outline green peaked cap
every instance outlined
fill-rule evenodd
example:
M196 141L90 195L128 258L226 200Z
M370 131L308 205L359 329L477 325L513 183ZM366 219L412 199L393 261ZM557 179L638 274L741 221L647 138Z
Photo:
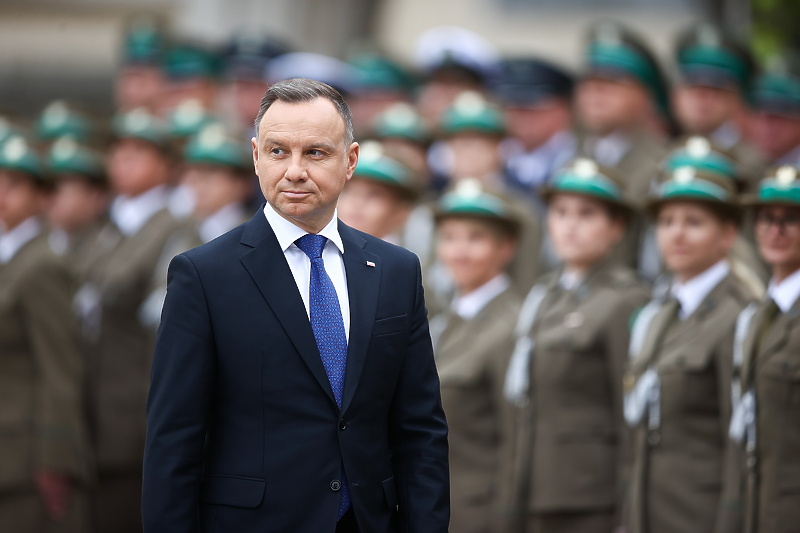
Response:
M47 166L50 172L55 175L66 174L76 174L84 177L93 182L106 183L106 176L103 158L100 154L80 144L73 137L66 136L58 139L54 142L49 151L47 161Z
M47 181L39 156L22 136L16 135L11 135L0 147L0 168L24 173L29 175L35 179L38 183L46 183Z
M393 187L404 196L413 199L419 198L420 193L419 189L414 182L410 171L396 160L384 154L381 144L374 141L367 141L361 146L358 163L353 175L355 177L373 180Z
M229 134L222 124L216 123L206 126L190 139L184 151L184 158L187 163L194 164L208 164L233 167L237 169L252 169L250 155L246 148L245 143Z

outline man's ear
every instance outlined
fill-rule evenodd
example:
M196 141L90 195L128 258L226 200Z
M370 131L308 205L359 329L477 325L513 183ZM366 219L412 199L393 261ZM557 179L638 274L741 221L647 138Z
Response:
M347 173L346 180L349 180L352 176L357 166L360 149L358 142L354 142L347 148Z
M258 146L257 137L252 137L251 140L252 154L254 167L256 175L258 174Z

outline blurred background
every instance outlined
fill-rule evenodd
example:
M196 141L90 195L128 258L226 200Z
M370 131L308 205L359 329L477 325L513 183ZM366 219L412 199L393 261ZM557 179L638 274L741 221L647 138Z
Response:
M33 115L54 98L63 98L93 112L104 115L113 109L113 78L120 62L126 30L136 19L149 18L171 34L222 46L235 35L249 34L268 35L284 42L293 50L323 53L343 58L365 48L377 48L404 63L412 62L415 40L428 28L445 24L465 27L485 37L504 54L535 54L576 68L586 27L597 18L620 19L647 36L656 52L663 56L669 54L673 35L694 20L711 20L729 26L749 38L757 56L763 57L800 39L800 33L793 31L800 16L800 4L794 0L529 0L69 0L4 0L0 5L0 111L8 115Z

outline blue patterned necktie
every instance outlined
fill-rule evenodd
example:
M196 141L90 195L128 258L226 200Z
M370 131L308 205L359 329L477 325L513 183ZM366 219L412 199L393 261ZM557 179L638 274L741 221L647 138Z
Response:
M347 342L339 300L332 282L325 269L322 253L328 238L314 234L307 234L295 241L296 246L308 256L311 262L311 270L309 292L309 307L310 321L319 352L337 404L341 409L343 393L347 352ZM341 518L350 506L350 498L349 487L343 470L343 475L338 518Z

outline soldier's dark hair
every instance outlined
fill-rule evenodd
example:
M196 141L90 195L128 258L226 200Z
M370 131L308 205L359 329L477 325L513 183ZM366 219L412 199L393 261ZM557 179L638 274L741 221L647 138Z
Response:
M259 111L255 121L255 133L258 138L259 125L265 113L276 100L288 103L297 103L310 102L320 98L327 99L332 103L343 120L345 125L345 148L349 147L354 140L352 117L350 109L346 101L338 91L329 85L315 80L300 78L293 78L276 83L269 88L262 99Z

